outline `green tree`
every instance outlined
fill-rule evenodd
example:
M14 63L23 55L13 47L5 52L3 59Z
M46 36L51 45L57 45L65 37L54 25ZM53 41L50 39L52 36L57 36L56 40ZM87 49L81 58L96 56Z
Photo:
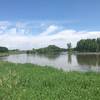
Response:
M0 47L0 51L1 53L8 52L8 48L4 47Z
M96 52L97 50L97 40L95 39L83 39L78 42L77 43L76 50L82 52Z
M71 51L71 47L72 47L71 43L67 43L68 51Z
M97 38L97 51L100 52L100 38Z

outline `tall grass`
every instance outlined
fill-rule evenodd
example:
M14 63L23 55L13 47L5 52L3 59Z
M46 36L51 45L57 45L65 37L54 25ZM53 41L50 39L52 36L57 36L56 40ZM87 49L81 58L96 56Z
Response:
M55 69L50 67L41 67L37 65L27 64L16 64L5 62L0 62L0 100L100 100L100 73L88 73L70 72L64 72L60 70Z

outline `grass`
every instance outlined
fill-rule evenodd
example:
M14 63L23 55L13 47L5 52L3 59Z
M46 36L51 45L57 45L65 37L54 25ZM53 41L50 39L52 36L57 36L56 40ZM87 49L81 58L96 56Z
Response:
M27 64L16 64L5 62L0 62L0 100L100 100L100 73L95 73L89 72L85 73L73 72L66 72L49 67L41 67L37 65Z
M17 52L11 51L7 52L3 52L5 53L1 52L0 53L0 57L8 56L12 54L24 54L22 53L26 54L24 53L26 52L22 51Z
M8 53L0 53L0 57L4 56L8 56L10 54Z

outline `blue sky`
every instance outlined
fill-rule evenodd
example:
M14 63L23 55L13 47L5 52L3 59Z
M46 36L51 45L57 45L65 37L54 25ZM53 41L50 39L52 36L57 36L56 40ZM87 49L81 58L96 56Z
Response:
M55 35L65 31L65 32L67 31L70 33L68 34L74 33L76 38L77 33L78 34L81 33L82 35L86 34L89 36L80 36L80 38L78 38L78 40L82 38L89 38L87 37L93 38L94 36L94 38L99 36L100 26L100 0L0 0L0 39L3 40L1 39L5 40L0 45L9 47L10 48L18 48L25 49L32 48L32 46L37 48L42 46L46 46L47 45L51 43L51 38L50 36L52 36L52 38L56 37ZM66 42L70 42L63 39L57 39L59 38L55 39L53 39L57 41L52 43L57 44L58 46L67 47L65 46L64 46ZM30 36L35 38L34 41L38 41L38 43L33 43L35 44L30 43L30 46L27 48L25 46L29 41L28 38L26 40L26 37L31 37ZM46 36L43 35L42 35L42 39L47 38L50 40L50 41L46 43L49 43L45 45L43 40L39 41L38 39L36 39L44 33ZM11 44L12 42L15 43L19 41L19 38L21 42L23 42L21 46L21 43L18 44L18 46L12 46ZM70 38L71 43L72 41L73 46L75 46L75 43L76 39ZM8 34L9 36L10 42L7 44L9 42L6 42L5 38ZM12 40L11 42L10 39L11 41L12 35L16 40L17 41ZM96 35L88 35L91 33L96 33ZM67 37L68 33L65 34L67 40ZM63 43L60 41L58 41L59 40L65 41ZM41 41L44 43L40 45ZM22 45L24 44L24 48ZM37 44L40 44L38 46L37 45ZM45 37L47 36L48 34L48 37ZM47 31L49 30L50 32ZM61 38L63 37L62 35Z
M20 21L25 20L23 21L32 20L47 20L66 21L64 24L68 27L74 28L79 30L83 29L90 30L100 30L100 0L0 0L0 20ZM65 23L68 21L72 22L70 24Z

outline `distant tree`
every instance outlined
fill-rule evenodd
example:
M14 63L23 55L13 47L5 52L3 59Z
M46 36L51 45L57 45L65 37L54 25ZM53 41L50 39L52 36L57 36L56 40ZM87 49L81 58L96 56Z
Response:
M34 52L31 50L27 50L26 53L28 54L32 54Z
M32 51L34 54L36 51L36 49L33 48Z
M72 46L71 43L67 43L68 51L70 51Z
M100 52L100 38L97 38L97 51Z
M8 52L8 48L4 47L0 47L0 51L1 53Z
M64 51L65 51L65 49L57 47L58 46L53 45L49 45L48 47L37 49L36 50L37 53L46 53L44 54L48 53L48 54L61 52Z
M83 39L77 42L76 50L82 52L93 52L100 51L100 39Z

